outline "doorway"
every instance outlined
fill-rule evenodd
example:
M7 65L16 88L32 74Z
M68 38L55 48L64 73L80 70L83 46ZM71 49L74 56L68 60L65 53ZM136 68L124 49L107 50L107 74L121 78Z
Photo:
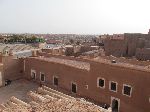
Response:
M112 97L111 98L111 102L112 112L119 112L120 103L120 99Z
M1 82L3 82L2 79L2 73L0 71L0 87L1 87L3 83Z
M54 76L53 79L53 84L56 86L58 86L58 77Z
M76 93L77 91L77 87L76 83L71 83L71 89L73 93Z

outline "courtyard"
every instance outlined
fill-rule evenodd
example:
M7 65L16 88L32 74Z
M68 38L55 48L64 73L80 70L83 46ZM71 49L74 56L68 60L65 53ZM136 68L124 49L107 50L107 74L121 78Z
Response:
M12 83L10 85L3 87L0 88L0 104L3 103L5 103L10 97L15 96L17 98L21 99L21 100L26 102L27 100L28 102L27 97L27 92L31 91L31 90L33 91L37 89L39 85L38 84L31 81L30 81L23 79L19 79L21 80L12 81Z

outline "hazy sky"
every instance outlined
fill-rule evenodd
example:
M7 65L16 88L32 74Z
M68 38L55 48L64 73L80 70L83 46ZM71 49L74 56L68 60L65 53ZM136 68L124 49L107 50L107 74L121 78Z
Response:
M79 33L86 34L102 34L107 33L111 34L113 33L136 32L147 33L150 26L150 0L0 0L0 33L7 33L72 33L81 34Z

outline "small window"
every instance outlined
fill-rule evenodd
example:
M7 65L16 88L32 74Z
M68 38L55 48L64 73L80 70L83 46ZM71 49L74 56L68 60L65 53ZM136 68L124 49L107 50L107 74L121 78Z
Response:
M45 80L45 74L43 73L41 73L40 78L40 79L43 83Z
M123 88L123 94L129 96L131 96L132 89L130 85L125 85L124 83Z
M117 92L117 83L112 81L111 80L109 87L110 85L110 90L116 92Z
M103 88L105 88L105 80L102 78L98 78L97 82L97 86Z
M35 79L34 80L36 79L36 74L35 70L31 70L31 79Z
M71 89L73 93L77 93L77 85L74 83L71 84Z
M85 89L88 89L88 85L85 85Z
M53 79L53 84L56 86L58 86L58 77L54 76Z

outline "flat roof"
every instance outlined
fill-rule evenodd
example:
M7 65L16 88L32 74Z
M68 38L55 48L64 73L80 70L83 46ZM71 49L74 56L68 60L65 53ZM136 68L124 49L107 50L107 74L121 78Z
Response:
M49 62L53 62L57 63L62 64L73 67L80 69L86 70L89 71L90 69L90 63L86 62L78 61L74 60L64 59L52 57L31 57L33 58L45 61Z
M150 64L148 65L144 65L146 66L142 65L144 66L137 64L133 64L126 62L121 62L116 60L116 63L112 63L111 61L113 60L101 58L96 58L91 60L93 60L93 61L102 63L107 64L114 66L122 67L126 68L133 69L141 71L150 72Z

